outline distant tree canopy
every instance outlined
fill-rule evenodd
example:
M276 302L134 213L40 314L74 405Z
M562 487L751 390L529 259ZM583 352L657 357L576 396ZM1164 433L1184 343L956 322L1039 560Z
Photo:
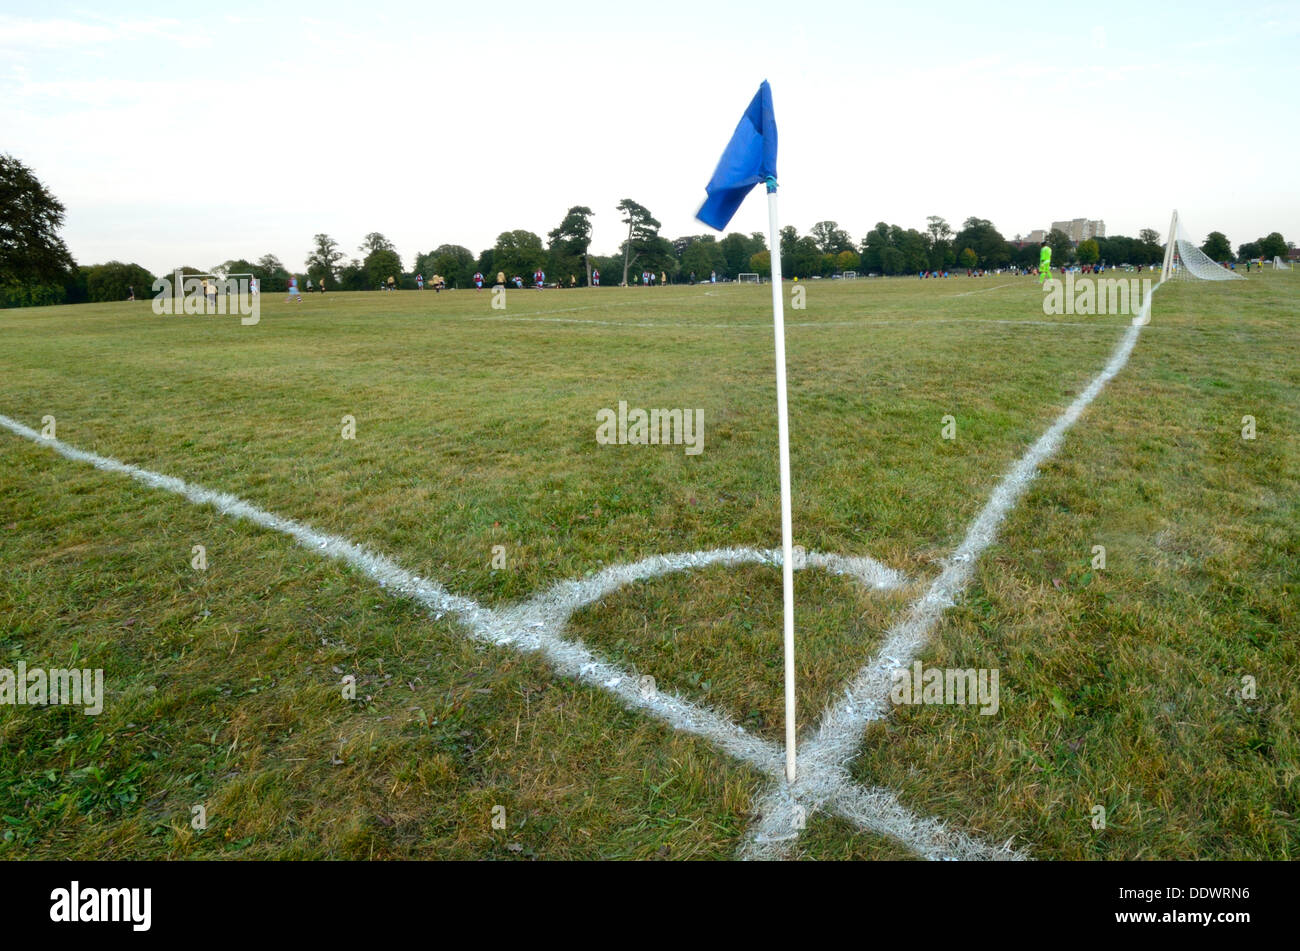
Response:
M442 276L448 287L469 286L475 269L475 257L469 249L459 245L442 244L428 252L417 254L411 272L424 276L427 281L431 281L434 275Z
M828 220L819 222L813 225L810 231L810 236L820 251L827 254L838 254L843 251L852 249L853 243L848 233L839 227L837 222Z
M1058 266L1072 263L1075 257L1075 252L1073 244L1068 234L1059 229L1051 229L1046 238L1047 242L1052 251L1052 265Z
M1210 232L1201 248L1202 252L1215 261L1224 261L1229 259L1232 254L1231 244L1225 234L1218 231Z
M400 256L390 247L377 247L365 256L363 264L365 275L371 288L386 286L389 277L393 278L395 283L402 278L402 270Z
M338 268L345 255L335 240L327 234L319 233L314 236L314 249L305 262L308 277L318 284L326 280L331 285L335 285Z
M1239 245L1237 251L1237 259L1241 261L1262 258L1268 260L1278 257L1287 258L1291 246L1279 232L1273 232L1268 235Z
M490 281L495 276L492 272L493 268L503 271L508 281L514 274L524 277L526 283L531 283L531 276L536 269L545 265L547 257L541 237L529 231L520 229L501 233L492 251L492 258L487 268L483 271L484 277Z
M148 299L153 296L152 285L156 277L140 265L111 261L86 269L86 282L87 300L94 302L122 301L127 299L133 290L136 299Z
M555 282L590 284L592 269L600 268L603 286L616 285L643 270L665 275L669 281L707 280L711 274L733 280L743 272L771 275L771 254L765 233L687 234L668 241L660 232L661 225L648 208L627 197L615 206L628 232L613 255L592 253L593 208L572 205L545 238L523 228L500 232L495 244L476 255L462 245L444 244L414 256L408 273L393 242L376 230L365 235L350 261L333 236L317 233L298 280L328 281L332 289L351 291L375 290L393 277L397 287L415 287L414 275L441 275L450 287L469 287L474 271L482 272L490 285L501 271L507 280L518 274L531 284L531 274L540 266ZM829 277L849 270L884 275L914 274L954 267L997 269L1009 266L1032 268L1038 264L1039 244L1023 240L1008 241L988 218L968 217L957 231L941 216L929 215L922 230L880 221L857 242L834 219L819 220L803 235L793 225L782 228L779 239L783 277ZM24 165L8 155L0 155L0 307L125 299L131 287L138 299L150 296L153 274L138 264L113 261L87 267L77 267L58 233L65 210ZM1047 237L1056 264L1156 265L1164 254L1162 233L1147 227L1135 238L1122 235L1090 238L1075 246L1067 234L1055 229ZM252 273L267 293L284 293L292 275L276 256L268 253L255 261L236 257L212 268L212 274ZM1237 258L1286 256L1290 247L1280 232L1274 232L1237 247ZM1226 234L1211 231L1201 249L1216 261L1233 256Z
M572 206L559 225L548 233L549 247L549 267L558 280L563 275L585 274L581 282L590 284L591 263L589 253L593 211L585 206Z
M62 302L67 296L67 283L76 283L74 261L59 233L64 221L65 207L37 178L27 166L11 155L0 153L0 306L18 306L33 304Z

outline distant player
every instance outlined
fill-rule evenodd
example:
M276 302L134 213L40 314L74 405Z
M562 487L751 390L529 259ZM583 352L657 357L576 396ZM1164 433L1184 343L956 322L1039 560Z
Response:
M288 295L285 302L296 300L298 303L302 301L299 291L298 279L292 275L289 280Z
M661 271L660 278L660 285L663 286L667 284L667 280L666 273Z
M535 271L534 276L534 284L536 289L543 289L545 278L545 273L540 268Z
M484 283L484 279L482 273L476 271L473 276L473 282L476 290L482 290Z
M416 275L417 290L422 291L424 287L424 279L421 272Z
M1040 249L1039 281L1042 286L1051 274L1051 263L1052 249L1045 240L1041 242Z
M496 283L497 286L504 286L506 282L505 276L503 271L499 271L497 276Z
M523 282L522 277L518 275L514 275L512 279L512 283L516 286L517 289L522 289L524 285Z
M592 269L592 286L596 287L600 286L600 273L598 269Z

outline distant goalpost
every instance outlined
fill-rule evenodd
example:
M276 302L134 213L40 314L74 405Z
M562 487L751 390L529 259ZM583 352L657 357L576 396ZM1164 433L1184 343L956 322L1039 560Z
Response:
M1273 265L1274 270L1289 270L1292 268L1279 256L1274 256Z
M844 271L841 276L841 279L846 280L856 280L858 276L857 271Z
M760 276L756 273L740 273L737 277L738 283L747 283L760 284Z
M1213 281L1244 280L1244 276L1221 266L1206 255L1188 238L1182 227L1177 210L1173 210L1161 273L1161 281L1174 280L1209 280Z

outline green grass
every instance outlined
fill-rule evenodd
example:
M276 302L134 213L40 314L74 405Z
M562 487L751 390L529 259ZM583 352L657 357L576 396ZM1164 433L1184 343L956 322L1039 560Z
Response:
M732 857L764 779L713 750L511 651L485 648L351 571L266 532L0 433L0 665L104 667L109 699L99 718L64 708L0 707L0 857ZM292 304L270 297L255 328L231 318L158 318L145 302L0 312L0 412L36 427L49 414L68 443L231 493L387 553L409 569L492 606L518 601L555 582L656 553L780 542L769 290L760 287L511 292L504 314L475 292L327 295ZM995 718L957 707L905 707L867 733L856 777L896 789L910 808L1045 857L1297 857L1299 779L1296 586L1300 403L1294 349L1300 283L1270 273L1248 282L1166 286L1130 363L1077 424L981 562L968 596L940 622L926 664L1000 668L1003 705ZM872 555L912 577L910 590L882 598L817 570L798 576L801 728L809 728L962 533L1004 471L1105 364L1128 318L1043 318L1038 286L1027 279L810 282L807 311L787 311L796 541L813 550ZM779 573L755 567L675 575L626 588L575 614L569 631L605 655L778 741L781 729ZM703 408L705 451L596 444L596 411L622 400L633 406ZM821 858L898 858L901 847L815 814L798 854ZM1100 802L1110 813L1106 831L1090 829L1087 809ZM341 674L356 674L360 701L341 699ZM190 806L206 804L209 829L189 829ZM1106 570L1087 570L1093 544L1107 546ZM1236 696L1242 674L1257 677L1257 700ZM189 567L194 544L206 546L208 571ZM957 440L939 438L944 414L957 418ZM1240 439L1244 414L1258 418L1258 438ZM492 546L505 545L507 569L491 570ZM344 415L356 417L357 439L339 438ZM507 829L491 828L494 805L505 806Z

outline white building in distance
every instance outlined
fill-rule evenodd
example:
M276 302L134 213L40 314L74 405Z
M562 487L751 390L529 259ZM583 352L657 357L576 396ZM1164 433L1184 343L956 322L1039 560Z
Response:
M1077 218L1067 221L1056 221L1051 224L1051 230L1059 230L1067 234L1076 246L1083 241L1093 238L1105 238L1105 221Z

